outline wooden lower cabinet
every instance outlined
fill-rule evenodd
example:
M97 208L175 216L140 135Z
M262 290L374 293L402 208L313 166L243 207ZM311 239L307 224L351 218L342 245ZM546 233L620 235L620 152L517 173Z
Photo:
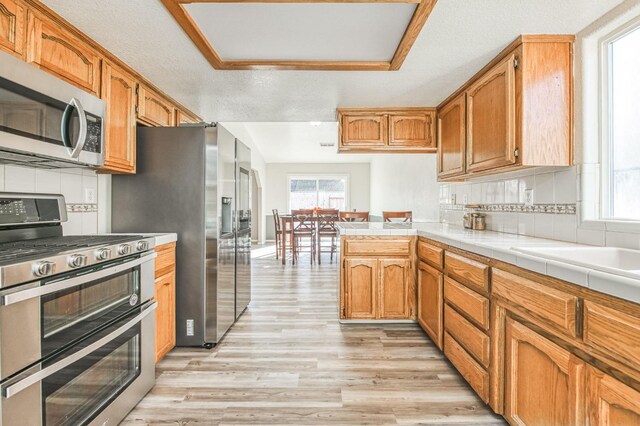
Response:
M519 425L585 425L585 363L570 352L562 348L523 324L511 318L507 318L505 332L505 407L504 416L510 424Z
M392 319L405 319L411 317L410 308L410 291L409 286L412 281L409 276L412 270L408 259L379 259L380 276L379 289L380 294L379 313L379 318ZM415 295L415 288L412 294Z
M156 309L156 344L155 359L157 363L161 359L176 345L175 314L175 270L161 276L155 280L155 295L158 305Z
M378 292L377 290L379 277L378 268L378 259L364 259L350 258L345 260L345 302L346 308L345 317L351 319L376 319L378 315Z
M589 424L593 426L599 425L608 426L622 425L627 426L640 426L640 393L612 377L593 367L589 366L587 369L587 409Z
M439 349L443 349L443 274L439 271L429 266L421 261L418 266L418 322L423 329L430 337Z
M175 250L176 242L166 244L156 247L156 251L157 255L155 263L155 298L158 305L156 311L155 362L159 361L176 345L175 310L175 288L176 284L175 263Z

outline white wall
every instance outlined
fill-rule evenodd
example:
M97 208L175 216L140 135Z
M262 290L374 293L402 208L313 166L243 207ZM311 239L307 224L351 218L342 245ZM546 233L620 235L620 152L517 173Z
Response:
M382 211L396 211L409 210L413 211L413 221L438 221L439 215L437 174L436 169L436 155L428 154L381 154L375 156L370 165L370 174L371 200L370 209L371 215L382 217Z
M68 221L63 224L64 234L92 234L109 231L106 225L110 208L109 203L104 201L103 186L99 181L108 180L107 176L97 175L93 170L73 169L58 169L54 170L8 165L0 166L0 192L60 194L64 195L67 206ZM95 190L96 198L95 202L89 203L85 197L87 189Z

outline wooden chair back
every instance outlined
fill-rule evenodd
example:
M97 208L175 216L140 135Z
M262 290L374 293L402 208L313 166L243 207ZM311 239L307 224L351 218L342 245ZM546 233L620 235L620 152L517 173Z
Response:
M369 222L369 212L359 212L341 211L339 214L340 222Z
M314 229L314 213L313 209L300 209L291 211L292 221L292 228L294 233L313 233Z
M335 222L339 221L339 211L336 209L318 209L316 213L317 219L317 229L319 233L337 233L337 230L335 226Z
M412 211L383 211L382 213L384 222L393 222L392 218L393 219L402 219L398 221L404 223L406 222L412 223Z
M275 229L276 233L280 233L281 231L281 223L279 215L278 209L272 209L272 212L274 220Z

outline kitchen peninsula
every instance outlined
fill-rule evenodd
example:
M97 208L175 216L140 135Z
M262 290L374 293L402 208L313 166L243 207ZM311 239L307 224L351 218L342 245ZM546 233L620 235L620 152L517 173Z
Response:
M548 423L561 418L561 424L583 424L587 416L596 416L601 403L618 404L626 410L639 410L640 393L635 390L640 379L640 357L635 349L640 346L640 278L633 278L637 271L611 272L611 268L593 263L590 268L574 264L569 255L561 262L555 252L564 248L579 252L607 249L490 231L473 231L443 223L340 223L338 227L341 238L340 301L340 319L342 323L416 320L485 403L512 423L524 418ZM531 391L541 395L539 404L522 403ZM557 383L546 382L555 372L559 375Z

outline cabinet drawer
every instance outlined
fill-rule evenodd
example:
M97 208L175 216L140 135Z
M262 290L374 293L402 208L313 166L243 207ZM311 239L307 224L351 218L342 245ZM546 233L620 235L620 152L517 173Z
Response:
M175 266L175 243L169 243L156 248L157 256L155 260L155 274L156 278L157 278L171 271Z
M355 255L364 256L368 255L397 256L408 256L410 253L411 243L411 239L384 239L368 240L346 239L344 243L345 253L346 256Z
M583 336L586 343L607 353L621 357L640 371L640 317L633 316L586 300L584 307L584 329Z
M540 318L559 328L571 336L576 337L576 313L577 297L524 278L494 268L492 276L492 294L499 296L510 302L519 306L522 310Z
M481 263L450 252L445 252L445 267L447 275L456 278L456 280L466 285L477 289L484 292L488 292L489 274L489 267L486 265Z
M444 292L445 299L449 303L454 306L467 315L469 319L485 330L489 329L489 299L458 283L449 277L445 277Z
M463 317L451 307L445 304L444 319L446 331L460 343L484 368L488 368L489 364L490 341L487 335Z
M427 243L419 240L417 248L418 256L420 259L434 267L442 270L444 263L444 250L441 248Z
M448 332L445 332L444 343L444 353L445 355L485 403L489 400L489 373L481 367L451 336Z

